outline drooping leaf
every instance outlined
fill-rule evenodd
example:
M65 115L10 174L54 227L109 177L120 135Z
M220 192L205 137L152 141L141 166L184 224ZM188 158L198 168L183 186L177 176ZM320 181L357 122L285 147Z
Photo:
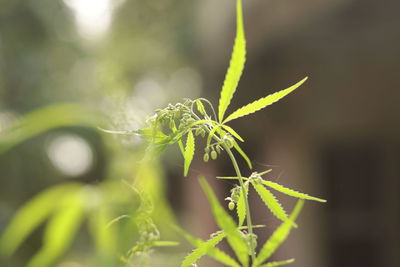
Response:
M275 216L279 219L283 221L285 221L288 219L287 215L285 211L282 207L281 205L272 193L261 184L258 184L254 182L252 182L252 184L254 188L264 203Z
M226 111L236 90L244 68L246 52L246 44L244 32L241 0L237 0L236 9L237 16L236 21L236 35L232 54L229 67L226 74L219 101L218 116L219 121L222 122Z
M263 98L257 100L247 105L240 108L234 112L225 119L223 123L225 123L244 116L248 115L264 108L276 102L290 93L296 89L304 83L308 78L309 77L307 77L302 80L294 85L288 88L275 93L269 95Z
M278 261L270 262L266 264L261 265L260 267L274 267L286 265L294 262L296 260L292 259L290 259L288 260Z
M58 210L47 224L44 235L43 245L39 252L33 256L27 265L29 267L43 267L52 266L55 261L68 249L82 221L85 209L80 189L77 191L71 193L63 198L61 205L58 206Z
M265 242L258 255L252 267L256 267L260 265L267 260L286 239L290 232L293 226L295 221L299 214L304 204L304 200L300 199L296 204L296 205L288 219L279 226L274 232L269 239Z
M247 245L245 241L241 236L236 226L234 221L224 209L220 204L211 188L208 184L204 178L200 178L200 183L209 201L214 217L219 228L224 231L227 237L227 241L243 266L248 266L248 252Z
M184 176L187 176L190 165L192 161L194 155L195 149L194 137L192 131L189 131L188 134L185 150L184 157Z
M240 147L237 143L236 141L232 142L234 143L234 147L243 158L246 162L249 168L252 169L252 164L250 160L246 154Z
M326 202L326 200L308 195L285 187L279 184L269 181L267 181L263 180L263 184L276 190L287 195L292 196L298 198L309 200L312 200L320 202Z
M0 240L0 253L4 255L9 256L16 250L27 237L30 234L52 213L59 203L59 200L67 194L80 188L81 184L74 184L64 184L45 190L26 203L22 208L18 210L16 214L4 232Z
M243 190L240 190L239 198L237 204L237 212L238 216L239 226L242 226L244 222L246 216L247 210L245 203L245 197L247 200L248 196L248 182L246 182L245 184L244 182L245 190L246 194L243 194Z
M228 126L223 124L222 127L226 130L236 138L242 142L244 142L243 138L238 134L235 130Z

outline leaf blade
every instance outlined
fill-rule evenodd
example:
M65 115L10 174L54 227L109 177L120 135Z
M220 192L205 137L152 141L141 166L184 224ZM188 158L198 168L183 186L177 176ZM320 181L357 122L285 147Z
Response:
M252 266L253 267L257 267L269 258L276 250L286 239L294 225L294 223L300 212L304 204L304 200L300 199L297 202L295 207L290 215L288 220L282 223L274 232L269 239L265 242Z
M184 158L184 176L187 176L190 165L192 161L194 155L195 149L194 137L192 131L189 131L188 134L187 141L185 149Z
M263 184L280 192L290 196L302 199L311 200L319 202L327 202L326 200L319 198L311 196L307 194L296 191L292 189L287 188L279 184L269 181L263 180Z
M245 199L249 198L248 197L248 182L247 182L244 184L245 188L245 195L243 194L243 190L240 190L239 198L237 204L238 223L239 227L243 225L246 216L247 210L245 203Z
M252 170L252 164L249 158L246 154L240 147L237 143L238 142L234 141L233 142L234 147L237 151L242 157L246 162L250 170L251 168Z
M252 184L254 188L264 203L273 214L276 217L281 220L284 221L288 220L288 217L285 211L279 202L271 192L262 185L254 182L252 182Z
M0 241L0 249L2 254L9 256L16 250L27 237L31 233L51 214L58 204L59 198L70 191L78 189L80 185L76 184L65 184L47 189L27 202L23 207L18 210L2 235Z
M260 110L278 101L296 89L304 83L308 78L309 77L305 77L304 79L286 89L276 92L265 97L257 100L251 103L240 108L228 116L222 123L226 123L233 120L250 114Z
M236 5L236 35L235 39L231 58L229 66L226 74L219 101L218 116L219 121L222 122L224 117L225 112L229 105L238 85L241 76L243 71L246 58L246 44L244 32L243 19L241 0L237 0Z
M70 245L84 217L84 207L81 195L81 189L76 192L71 192L73 193L65 197L59 211L54 215L47 225L44 235L44 243L42 248L34 256L29 262L27 266L30 267L44 267L51 266L57 258L61 256Z

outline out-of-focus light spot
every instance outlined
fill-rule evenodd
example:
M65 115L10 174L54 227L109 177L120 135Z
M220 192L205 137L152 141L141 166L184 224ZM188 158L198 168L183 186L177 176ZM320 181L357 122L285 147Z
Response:
M88 39L99 39L103 37L107 32L111 24L112 20L113 11L115 7L124 1L102 0L64 0L64 2L74 13L76 24L79 32L83 38Z
M93 152L91 148L87 142L82 138L75 135L70 134L64 135L57 136L50 141L47 147L47 152L50 159L52 163L59 171L67 176L74 177L80 176L88 171L91 167L93 163Z
M201 76L198 71L192 68L186 67L188 68L183 68L179 69L173 73L169 82L168 87L170 94L179 98L189 97L192 98L197 98L201 94L202 86L202 80Z
M135 102L137 102L142 101L135 98L143 99L148 105L151 108L159 107L165 104L167 96L166 95L165 88L162 87L160 83L153 79L149 78L146 78L141 80L135 85L133 98Z

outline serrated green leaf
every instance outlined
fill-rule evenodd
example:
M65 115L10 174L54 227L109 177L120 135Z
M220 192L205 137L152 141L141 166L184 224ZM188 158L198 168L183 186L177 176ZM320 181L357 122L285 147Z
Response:
M215 247L211 247L213 248L208 249L207 255L228 266L236 267L240 267L240 265L228 255L219 249ZM204 246L205 241L202 240L194 237L188 233L176 226L173 226L176 231L181 235L190 243L194 246L198 248L201 246ZM226 237L225 233L221 232L223 231L219 231L210 235L215 238L217 235L222 235Z
M275 216L279 219L283 221L285 221L288 219L287 215L285 211L282 207L281 205L272 193L262 185L254 182L252 182L252 184L254 188L264 203Z
M44 235L43 246L37 254L36 253L26 266L31 267L44 267L51 266L69 247L82 221L84 213L84 204L82 200L81 192L80 190L70 193L70 195L64 197L58 211L54 215L48 223L46 227Z
M245 190L246 194L244 196L243 191L244 190L240 190L239 198L237 204L237 211L239 224L239 227L243 225L246 215L247 211L245 203L245 197L247 200L248 196L248 182L246 182L245 184L244 182Z
M308 200L312 200L320 202L326 202L326 200L308 195L285 187L279 184L269 181L267 181L263 180L263 184L276 190L287 195L294 197Z
M226 111L236 90L241 77L243 71L246 58L246 44L244 32L241 0L237 0L236 7L236 24L236 35L233 49L229 67L226 74L219 101L218 116L220 122L222 122Z
M17 212L4 232L0 240L0 253L6 256L10 256L21 244L27 237L30 234L50 215L59 204L59 199L64 197L64 195L80 188L81 184L65 184L50 188L45 190L30 200L20 209Z
M237 143L236 141L232 142L234 143L234 147L243 158L246 162L249 168L252 169L252 164L250 160L246 154L240 147Z
M250 114L260 110L276 102L290 93L296 89L304 83L308 78L309 77L307 77L302 80L294 85L288 88L275 93L269 95L263 98L257 100L247 105L240 108L234 112L225 119L223 123L226 123L233 120Z
M201 113L199 114L205 115L206 113L204 105L202 104L201 100L196 100L196 104L197 110Z
M192 264L196 263L200 258L208 253L210 249L215 247L218 243L222 241L225 236L224 234L220 234L205 242L201 242L197 247L196 249L192 251L189 255L186 256L181 265L181 267L185 267L192 266Z
M222 124L222 127L226 130L236 138L242 142L244 142L243 138L233 129L230 127L226 125Z
M294 262L296 260L292 259L290 259L288 260L278 261L270 262L266 264L261 265L260 267L274 267L286 265Z
M252 266L253 267L257 267L269 258L276 250L286 239L290 232L304 204L304 200L300 199L297 203L290 216L288 220L282 223L274 232L269 239L265 242Z
M243 266L248 266L248 253L247 245L245 241L241 236L237 228L233 219L229 215L223 208L220 204L211 188L208 184L204 178L200 178L200 183L209 201L214 217L219 228L223 230L227 237L227 241Z
M187 176L190 165L192 161L194 155L195 149L194 137L192 131L189 131L188 134L185 150L184 157L184 176Z

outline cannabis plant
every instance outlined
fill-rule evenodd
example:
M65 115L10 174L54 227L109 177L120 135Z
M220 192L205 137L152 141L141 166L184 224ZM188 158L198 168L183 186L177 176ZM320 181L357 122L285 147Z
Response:
M236 36L230 62L220 95L217 113L210 101L203 98L193 100L187 99L183 103L169 104L166 108L157 110L154 115L147 120L147 127L136 132L148 140L149 144L148 152L152 155L161 153L168 145L177 143L184 158L184 175L187 176L195 151L195 138L206 138L206 143L203 156L204 161L214 160L222 153L227 153L237 175L233 177L216 177L220 179L230 179L237 180L238 184L231 189L231 194L227 198L229 211L236 209L238 221L233 219L218 201L213 191L204 178L200 179L200 183L209 201L214 218L220 230L211 234L211 239L204 241L193 237L181 230L177 230L197 248L185 258L180 266L194 266L202 256L207 255L227 266L240 267L238 266L267 267L286 265L294 260L287 260L276 262L268 262L269 258L286 238L292 228L297 226L295 221L303 205L304 200L309 200L325 202L325 200L307 195L288 188L271 181L264 180L262 176L271 170L259 172L255 171L248 176L243 175L238 165L235 153L239 154L247 163L249 168L252 169L251 161L238 144L244 140L228 123L265 108L289 94L305 82L307 77L286 89L277 92L255 101L238 109L232 113L226 116L226 112L232 100L244 68L246 52L246 45L241 0L236 0ZM250 185L254 188L266 206L282 223L267 241L258 248L257 237L254 232L254 225L250 211L248 197ZM289 216L269 189L275 190L299 199ZM215 246L225 238L238 259L235 259Z

